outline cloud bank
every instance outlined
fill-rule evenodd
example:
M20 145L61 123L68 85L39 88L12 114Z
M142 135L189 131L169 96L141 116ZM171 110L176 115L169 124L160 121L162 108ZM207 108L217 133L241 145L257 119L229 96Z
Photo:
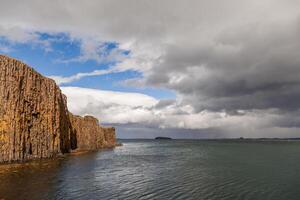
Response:
M67 33L69 37L82 40L81 55L71 60L73 62L83 62L89 60L102 62L101 47L106 41L118 43L118 51L111 54L108 59L117 61L109 70L80 73L69 77L53 76L59 84L71 82L85 77L130 70L141 72L142 78L127 80L123 84L138 87L166 88L176 92L177 98L172 100L159 100L138 94L108 93L81 88L62 88L69 98L69 105L73 112L80 114L94 114L107 123L127 124L134 123L144 127L148 126L163 129L205 130L210 129L219 130L212 134L215 138L217 133L225 137L233 137L241 135L249 137L280 136L284 137L299 136L300 78L300 39L300 2L296 0L256 0L248 1L230 0L226 1L208 0L195 0L181 1L177 0L155 1L126 0L122 1L108 0L82 2L77 0L67 1L33 1L20 2L12 0L4 2L0 9L0 35L13 42L31 42L48 47L52 45L38 38L36 32L59 33ZM131 52L126 56L120 56L123 49ZM119 96L115 100L109 97L115 95ZM4 51L7 47L0 46Z

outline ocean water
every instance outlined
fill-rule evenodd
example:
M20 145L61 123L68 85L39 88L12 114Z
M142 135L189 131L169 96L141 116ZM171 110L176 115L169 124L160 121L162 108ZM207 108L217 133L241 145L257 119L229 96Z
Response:
M300 142L292 141L257 142L233 141L203 141L181 140L122 140L123 146L115 149L89 153L57 159L18 165L0 166L0 199L28 199L32 200L39 199L81 199L85 200L96 199L102 200L121 199L157 199L208 200L234 199L243 200L251 199L256 200L300 200Z

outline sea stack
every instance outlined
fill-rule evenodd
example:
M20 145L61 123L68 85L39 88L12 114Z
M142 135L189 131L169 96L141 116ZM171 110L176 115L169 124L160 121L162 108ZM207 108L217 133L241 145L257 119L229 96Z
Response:
M0 55L0 162L10 162L55 157L62 154L70 152L72 150L93 150L101 148L113 147L116 145L115 128L101 128L96 118L91 117L83 117L75 116L68 111L66 98L56 84L54 80L44 77L33 69L20 61L4 56Z

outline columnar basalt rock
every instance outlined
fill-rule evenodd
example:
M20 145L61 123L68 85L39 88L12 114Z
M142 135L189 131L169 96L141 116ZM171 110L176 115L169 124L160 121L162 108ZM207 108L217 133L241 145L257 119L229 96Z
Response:
M63 153L68 152L69 148L69 138L70 124L68 119L66 103L60 90L53 80L44 77L23 63L16 60L4 56L0 56L0 141L1 145L0 156L0 162L7 161L20 161L39 158L48 158Z
M76 136L77 140L77 150L91 150L105 148L110 148L116 146L115 129L111 127L103 127L99 126L99 123L97 119L91 116L87 116L83 117L70 114L70 119L71 123L72 131Z
M115 128L113 127L105 127L103 128L102 128L104 132L104 136L105 138L104 143L104 147L107 148L112 148L116 146L117 145L116 143L116 139Z
M75 148L91 150L106 147L115 147L115 134L114 129L106 133L108 129L100 127L96 119L91 117L72 117L73 115L68 112L66 101L66 97L62 94L60 89L53 80L44 77L25 64L12 58L0 55L0 162L24 161L34 159L54 157L60 154L66 153Z

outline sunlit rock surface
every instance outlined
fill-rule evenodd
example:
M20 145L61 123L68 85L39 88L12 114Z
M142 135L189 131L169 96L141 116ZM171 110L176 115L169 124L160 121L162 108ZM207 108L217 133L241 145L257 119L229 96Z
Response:
M33 69L21 62L5 56L0 55L0 162L23 161L35 159L54 157L61 154L70 152L75 149L93 150L99 148L114 147L116 142L114 128L104 128L100 127L96 119L92 117L76 117L69 113L67 108L66 97L62 94L60 89L53 80L42 76Z
M70 114L70 119L72 128L72 132L76 135L77 142L76 141L72 141L72 145L77 143L77 149L80 150L92 150L96 149L113 147L116 145L115 130L114 128L110 127L104 128L106 127L100 127L97 119L91 116L87 116L83 117Z

